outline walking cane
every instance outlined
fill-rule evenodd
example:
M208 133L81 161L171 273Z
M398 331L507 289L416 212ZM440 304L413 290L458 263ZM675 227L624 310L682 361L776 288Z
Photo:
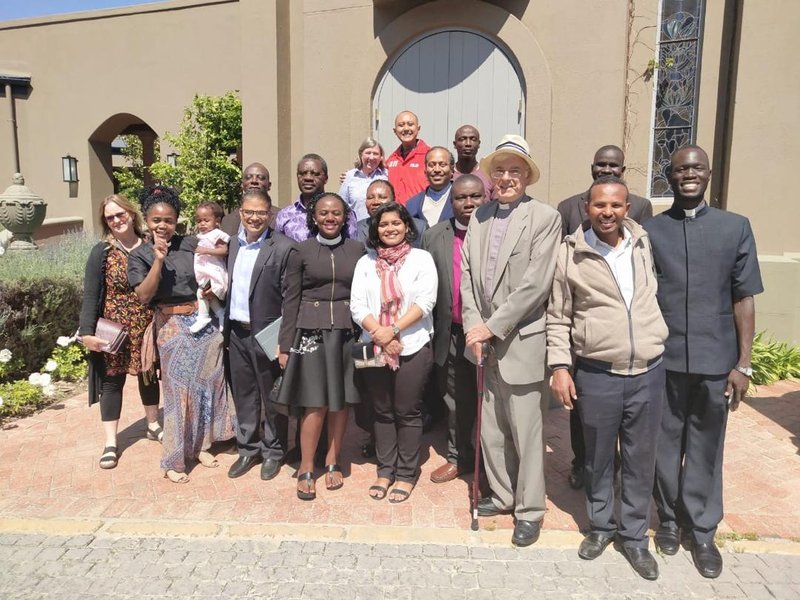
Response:
M472 500L471 507L472 511L471 531L478 531L479 527L478 522L478 512L480 465L481 441L480 435L481 429L481 416L485 385L484 378L484 368L486 359L491 347L488 342L484 342L481 346L481 355L477 365L477 408L475 428L475 442L474 446L475 450L473 478L472 485Z

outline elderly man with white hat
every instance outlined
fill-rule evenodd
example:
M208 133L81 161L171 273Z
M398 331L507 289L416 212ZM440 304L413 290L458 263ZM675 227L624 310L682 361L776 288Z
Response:
M531 545L538 539L545 510L544 448L542 409L542 394L544 385L546 305L550 292L561 235L561 219L556 210L528 196L525 188L539 180L539 169L531 157L527 142L518 135L505 135L494 151L482 160L480 166L494 183L494 199L475 210L463 245L461 289L468 358L478 360L483 342L489 342L491 350L485 361L485 384L488 391L482 410L481 441L488 478L492 493L478 502L478 515L485 516L513 513L516 521L512 542L518 546Z

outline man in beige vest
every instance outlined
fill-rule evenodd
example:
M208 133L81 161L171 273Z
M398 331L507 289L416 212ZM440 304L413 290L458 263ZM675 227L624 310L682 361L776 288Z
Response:
M519 546L528 546L538 539L545 510L544 447L542 420L542 398L546 345L545 341L546 305L550 292L561 234L560 216L554 209L527 196L526 187L539 179L539 169L531 157L526 141L518 135L506 135L495 150L481 161L481 169L492 178L495 197L476 211L470 222L463 248L461 289L468 356L474 360L480 355L482 343L487 342L493 347L485 362L487 398L483 405L481 440L492 495L479 501L478 515L487 516L512 512L517 520L511 542Z

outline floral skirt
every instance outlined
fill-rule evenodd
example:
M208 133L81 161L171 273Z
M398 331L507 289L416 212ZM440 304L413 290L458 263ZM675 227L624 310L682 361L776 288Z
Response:
M352 330L312 330L298 329L290 353L277 399L277 403L291 406L314 408L326 407L333 412L342 410L349 404L360 404L360 397L355 385L352 352L354 337Z
M189 327L195 320L198 314L163 316L159 312L157 342L161 369L164 428L163 448L161 464L162 470L186 471L186 459L195 459L201 451L209 449L213 442L231 439L234 435L234 414L233 403L229 402L224 375L223 358L223 337L216 328L207 328L195 336L189 331Z

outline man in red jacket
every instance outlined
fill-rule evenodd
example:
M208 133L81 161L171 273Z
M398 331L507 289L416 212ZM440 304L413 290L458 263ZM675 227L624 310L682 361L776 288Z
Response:
M425 156L430 147L422 140L418 139L420 128L418 117L412 112L405 110L396 116L393 131L400 141L398 148L386 159L385 164L389 171L389 179L395 190L397 203L405 205L408 199L420 192L428 185L425 173Z

